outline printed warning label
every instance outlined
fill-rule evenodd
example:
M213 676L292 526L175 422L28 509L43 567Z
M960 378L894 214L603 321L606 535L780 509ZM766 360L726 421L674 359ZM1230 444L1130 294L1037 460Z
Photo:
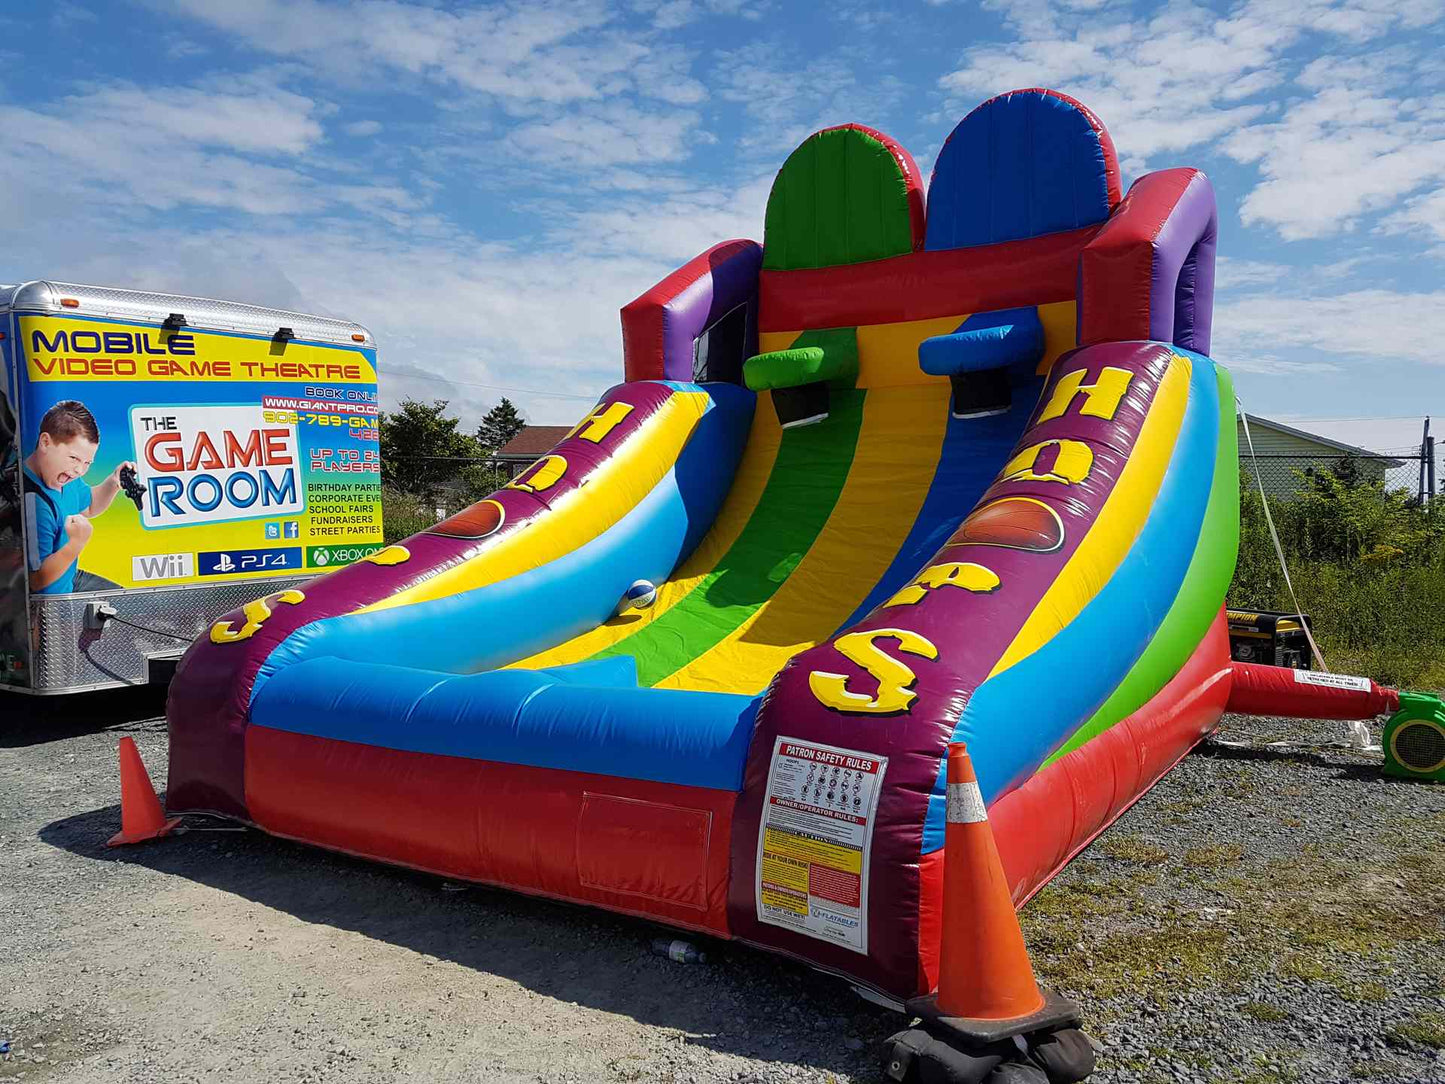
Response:
M1370 678L1295 669L1293 673L1295 683L1354 691L1369 692L1371 688Z
M876 810L887 758L779 736L771 759L758 842L756 900L758 921L784 927L866 954L868 860Z

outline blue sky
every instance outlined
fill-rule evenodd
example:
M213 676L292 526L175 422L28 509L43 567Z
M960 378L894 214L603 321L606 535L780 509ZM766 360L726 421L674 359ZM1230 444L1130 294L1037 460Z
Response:
M621 373L617 308L715 239L759 235L770 177L797 142L819 126L857 120L893 134L927 170L950 127L984 97L1021 86L1052 85L1093 107L1113 134L1127 183L1149 169L1195 164L1211 174L1222 206L1214 355L1232 368L1248 409L1389 451L1418 440L1420 415L1445 411L1445 0L1249 0L1234 4L1017 0L788 3L783 0L541 0L481 6L402 0L66 0L0 13L0 179L9 198L0 279L50 277L220 296L348 317L370 325L381 342L385 396L447 397L471 420L505 388L535 423L566 423Z

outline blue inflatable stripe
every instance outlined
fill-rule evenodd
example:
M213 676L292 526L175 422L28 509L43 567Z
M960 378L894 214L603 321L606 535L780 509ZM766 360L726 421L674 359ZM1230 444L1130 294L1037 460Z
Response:
M894 559L872 590L836 632L840 632L857 622L910 581L938 551L991 484L1026 425L1038 398L1043 378L1033 377L1020 385L1015 383L1012 407L1007 414L968 419L950 418L932 485L910 531Z
M299 628L274 649L260 670L252 692L252 702L275 675L304 660L328 656L366 665L381 656L394 665L454 673L467 673L502 666L585 632L609 618L622 594L638 578L662 582L691 551L714 520L732 480L752 418L754 395L744 389L723 385L708 387L715 404L704 416L670 472L621 520L577 549L538 568L487 586L441 599L384 610L326 618Z
M507 670L468 675L453 675L388 665L360 667L349 661L326 656L297 663L274 675L251 703L251 723L277 730L392 749L739 792L759 698L731 694L564 683L545 671Z
M1212 361L1180 349L1193 360L1189 401L1171 462L1149 516L1121 566L1081 613L1040 650L985 682L971 695L951 739L967 743L986 803L1027 776L1106 700L1151 640L1177 594L1198 541L1213 475L1220 406ZM946 758L942 758L924 826L922 853L938 850L944 842Z
M602 658L596 658L559 666L543 668L535 671L563 683L583 685L638 688L638 674L636 661L631 655L619 655Z

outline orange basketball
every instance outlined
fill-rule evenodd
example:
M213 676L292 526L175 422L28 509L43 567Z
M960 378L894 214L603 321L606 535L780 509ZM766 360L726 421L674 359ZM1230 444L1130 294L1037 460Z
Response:
M960 526L949 540L949 545L986 545L1040 552L1051 552L1063 546L1064 526L1057 513L1046 504L1036 499L1024 497L1004 497L975 510Z
M431 529L430 533L457 538L478 539L486 537L498 530L505 520L505 509L496 500L486 499L471 506L440 522Z

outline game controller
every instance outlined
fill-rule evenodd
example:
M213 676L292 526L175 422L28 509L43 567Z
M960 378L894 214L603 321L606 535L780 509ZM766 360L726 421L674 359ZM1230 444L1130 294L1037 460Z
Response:
M119 471L118 479L125 495L133 501L138 511L142 509L142 499L146 491L147 487L139 481L135 469L129 466L125 466Z

